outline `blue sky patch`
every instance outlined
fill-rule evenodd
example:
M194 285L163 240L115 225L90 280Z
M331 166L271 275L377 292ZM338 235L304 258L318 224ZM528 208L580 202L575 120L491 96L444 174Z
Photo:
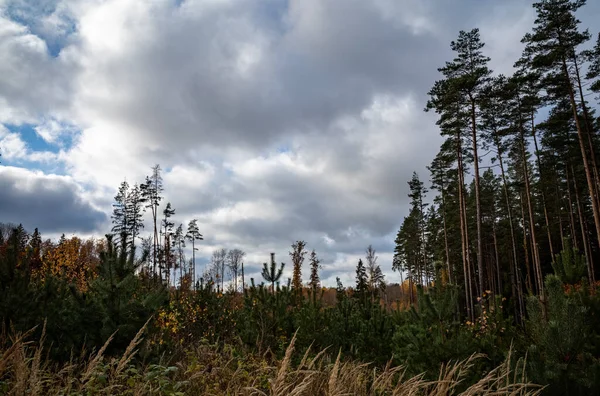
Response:
M291 148L289 146L284 144L277 147L277 153L286 153L291 152Z
M45 41L47 46L49 55L56 58L67 43L68 37L76 31L76 24L74 20L67 15L59 15L59 19L61 23L58 29L50 32L44 24L44 18L52 15L56 10L57 1L53 0L24 0L26 1L13 2L9 1L4 10L6 15L15 22L27 27L30 32Z
M22 141L26 143L28 155L39 153L59 153L61 149L67 150L72 146L74 136L72 132L61 135L56 143L50 143L44 140L35 130L36 125L29 124L17 125L3 125L12 133L17 133ZM34 170L39 170L47 174L49 173L61 175L66 175L67 173L65 166L61 161L49 160L32 160L32 158L21 158L8 160L7 158L1 158L2 165L16 166Z
M35 127L38 125L26 124L17 126L13 125L4 125L11 132L18 133L23 141L27 144L28 148L33 152L38 151L48 151L54 153L58 153L61 148L66 149L70 148L73 143L73 137L71 133L61 135L56 143L50 143L46 141L36 132Z

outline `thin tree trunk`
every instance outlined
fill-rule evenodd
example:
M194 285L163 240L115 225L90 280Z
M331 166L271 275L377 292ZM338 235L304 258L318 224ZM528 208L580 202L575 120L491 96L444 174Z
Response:
M577 249L579 249L578 244L578 240L577 235L575 229L575 222L573 213L574 209L573 208L574 206L572 200L571 194L571 190L570 171L569 166L572 171L572 165L567 165L566 175L567 187L568 196L569 210L570 224L573 246Z
M549 247L552 259L554 259L554 252L551 234L549 218L546 204L546 200L544 190L542 186L540 185L540 190L544 215L545 222ZM531 116L531 130L533 138L536 158L537 165L539 174L540 184L542 180L542 170L536 133L534 118L534 114L532 111Z
M515 267L518 261L515 232L511 206L510 203L510 198L506 176L504 167L502 150L498 138L494 139L496 147L498 153L497 158L498 158L501 171L501 175L503 182L503 188L504 192L510 231L513 257L511 264L510 271L512 295L513 299L517 297L516 292L516 274Z
M561 241L561 250L565 250L565 243L563 219L563 214L562 205L564 201L564 196L560 192L560 176L556 167L556 165L553 166L554 173L554 177L556 181L554 185L556 201L555 199L556 211L558 214L559 225L559 229Z
M520 313L519 317L519 321L522 325L524 321L525 311L523 294L522 279L522 271L519 269L517 272L517 279L518 293L519 313Z
M461 137L458 133L457 138L458 178L459 210L461 235L461 244L463 264L463 271L465 287L465 291L467 314L469 320L473 321L473 307L471 289L471 280L469 275L470 271L469 269L470 265L469 262L466 232L466 220L465 216L463 174Z
M234 283L235 293L239 292L238 291L238 282L237 267L237 263L234 265L236 265L235 270L233 274L234 279Z
M563 250L565 249L564 240L563 221L562 216L562 212L560 209L559 205L557 205L557 210L559 213L559 229L561 241L561 249Z
M591 200L595 226L596 230L597 241L600 247L600 214L598 208L598 199L595 190L596 190L589 164L588 158L585 146L583 132L580 123L572 85L565 58L563 57L562 62L563 68L563 72L568 83L569 89L569 97L572 109L574 119L577 130L579 143L582 156L585 173L588 186L588 190ZM589 148L593 150L593 146Z
M528 236L527 232L528 226L525 215L525 211L523 201L523 194L521 191L520 198L521 216L523 224L523 244L525 255L525 263L527 275L526 280L526 284L527 288L531 291L533 290L531 269L529 257Z
M579 196L576 179L572 165L571 170L573 178L575 194L576 202L580 225L582 238L583 243L588 275L588 279L591 285L593 285L595 281L594 278L594 273L593 264L591 259L591 255L587 255L590 251L588 241L586 229L580 201Z
M470 96L471 106L471 119L472 141L474 161L475 201L476 199L476 220L477 242L477 267L479 275L478 279L479 281L479 293L483 293L484 287L483 249L482 244L482 217L481 212L480 189L479 161L477 139L476 114L475 103L474 99Z
M423 269L425 280L421 279L422 285L427 283L427 257L425 239L425 218L424 220L425 215L423 206L422 197L420 199L420 212L421 241L423 265Z
M577 85L584 117L587 138L590 151L590 156L592 167L595 184L596 200L597 198L596 205L600 210L600 177L598 173L598 167L594 148L593 137L594 130L591 124L592 119L589 114L586 104L583 92L579 70L579 66L577 62L577 58L575 55L574 60L574 64L575 68ZM600 233L598 237L600 240Z
M409 300L411 307L413 304L413 278L412 273L409 273Z
M500 268L500 264L497 239L496 226L495 219L493 222L493 238L495 258L496 269L497 283L497 288L496 293L500 294L502 291L501 273Z
M446 259L446 265L448 272L449 283L453 284L453 272L450 263L449 247L447 229L446 218L446 214L445 193L444 186L442 185L441 197L442 199L442 215L443 225L444 239Z
M179 281L181 286L182 282L184 271L184 267L183 256L181 246L181 242L179 242L179 268L180 276Z
M398 271L400 272L401 281L400 286L400 300L401 302L404 298L403 287L403 275L402 270Z
M467 273L469 281L469 293L471 304L472 319L475 320L475 304L473 298L473 285L474 267L475 263L471 260L469 231L467 213L466 199L464 198L466 195L466 191L463 191L463 213L465 228L464 230L465 234L465 243L467 262ZM465 188L464 185L464 173L463 176L463 188ZM477 288L477 283L475 283L475 288ZM477 290L474 291L477 292Z
M157 209L156 205L152 204L153 228L153 269L154 275L156 278L157 266L157 246L158 242L157 225Z
M596 283L595 278L595 271L594 266L592 249L591 247L592 243L590 239L590 234L589 229L587 223L584 223L585 241L584 249L587 249L587 254L585 255L588 260L590 266L591 282L591 287L594 288Z
M526 193L529 220L532 250L534 265L535 283L536 281L537 291L538 295L543 296L543 282L541 270L541 266L535 230L535 221L533 207L531 200L531 192L529 174L525 145L525 140L523 127L523 123L521 121L519 124L521 157L522 161L522 168L525 187L525 195Z
M191 279L192 283L191 288L192 290L196 290L196 282L195 263L195 238L192 237L192 256L193 254L192 261L192 267L190 270Z
M245 287L244 270L244 263L243 260L241 266L242 282L242 287L244 295L245 295Z
M157 225L158 207L157 203L158 199L158 178L159 177L155 176L155 183L153 207L154 208L153 212L154 230L154 268L155 274L157 269L157 247L160 243L159 241ZM162 274L159 267L158 278L161 283L162 281Z

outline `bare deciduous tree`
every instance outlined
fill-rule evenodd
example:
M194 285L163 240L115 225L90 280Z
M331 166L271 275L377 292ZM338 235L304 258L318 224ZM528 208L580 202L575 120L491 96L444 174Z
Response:
M241 269L243 258L246 254L245 252L240 249L236 249L228 250L227 257L227 266L234 284L234 289L237 293L238 289L238 276Z

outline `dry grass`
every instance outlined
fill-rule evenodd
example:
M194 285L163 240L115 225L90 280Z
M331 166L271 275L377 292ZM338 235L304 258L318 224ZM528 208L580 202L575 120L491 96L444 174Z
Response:
M403 367L388 363L384 369L376 369L368 364L342 360L340 352L332 362L331 356L322 351L312 357L308 350L297 367L292 366L295 338L291 341L282 361L269 362L265 356L249 355L238 357L232 349L219 349L209 346L196 346L183 361L172 367L157 365L136 367L132 362L145 330L145 326L132 341L121 358L106 358L104 354L112 336L100 350L84 359L56 367L43 360L43 336L37 344L26 340L31 332L4 338L0 343L0 394L15 395L114 395L273 395L326 395L330 396L359 395L538 395L542 389L527 382L521 362L515 366L511 356L501 365L467 388L463 382L481 356L476 354L462 361L442 366L436 381L428 381L422 375L407 378Z

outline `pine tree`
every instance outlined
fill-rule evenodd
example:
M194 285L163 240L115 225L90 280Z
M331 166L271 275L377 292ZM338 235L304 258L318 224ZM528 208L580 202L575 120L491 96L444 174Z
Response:
M502 188L504 201L503 204L509 228L510 236L511 250L512 256L510 260L510 274L511 294L514 302L521 290L516 273L516 266L519 261L512 203L513 198L509 186L505 162L505 154L509 149L509 145L506 138L509 133L510 126L506 116L508 109L505 90L508 84L506 76L501 75L490 82L482 96L482 128L484 132L484 138L487 144L495 149L495 156L492 161L498 162L502 183Z
M593 133L592 120L584 97L580 73L582 61L585 57L578 53L578 47L587 42L591 37L587 31L581 31L577 28L580 22L575 15L578 9L585 5L586 0L544 0L533 3L537 16L532 33L526 34L522 40L526 45L524 57L530 67L539 71L542 76L542 86L548 94L548 101L555 101L566 96L569 101L573 118L575 123L594 218L597 240L600 246L600 202L598 193L600 188L600 178L596 161L593 140Z
M100 263L97 271L98 275L92 286L93 298L101 305L98 314L102 315L102 327L100 331L104 340L113 335L114 339L110 344L110 348L125 349L135 335L144 324L164 303L167 298L163 287L142 291L141 279L135 275L138 269L146 259L145 255L137 260L126 251L114 244L112 240L112 235L106 235L106 249L100 252Z
M135 246L136 240L140 234L140 230L144 228L143 218L143 214L145 211L145 200L142 194L142 190L138 184L136 183L133 188L129 191L128 198L126 202L126 209L129 226L128 232L131 237L131 249L135 251Z
M471 137L474 172L477 242L477 265L480 292L484 290L483 246L480 192L480 181L478 145L479 132L478 128L481 97L491 73L487 65L490 59L482 54L484 44L481 40L478 28L468 32L460 31L457 41L451 43L451 49L458 54L452 62L448 62L441 70L444 75L453 75L453 89L457 90L462 97L466 105L465 113L468 114Z
M558 254L556 256L552 263L552 266L555 274L563 283L570 284L575 284L581 281L585 277L586 267L584 259L577 249L572 247L568 238L565 244L565 249Z
M163 211L163 218L161 224L161 234L165 237L162 246L163 251L162 264L162 268L165 272L165 274L167 285L170 284L170 278L171 270L174 266L174 258L172 253L173 243L172 244L174 222L169 219L175 214L175 209L173 209L169 201Z
M158 254L159 243L158 228L158 208L163 197L161 195L163 189L163 185L160 165L156 164L152 169L152 175L146 177L145 183L141 185L142 196L146 204L146 208L150 208L153 222L153 256L153 275L157 276ZM158 272L159 279L161 276L160 272Z
M470 270L469 239L467 224L464 181L465 169L465 162L470 158L465 148L465 141L466 137L464 132L469 126L469 113L464 109L468 109L465 99L456 88L455 80L460 77L458 71L447 67L438 69L444 75L445 79L436 81L428 94L430 98L426 106L425 111L433 110L440 115L436 124L440 127L441 134L447 137L442 146L440 154L452 158L456 165L456 172L455 181L458 200L457 204L459 217L462 267L467 314L473 321L473 299ZM412 291L412 284L409 277L409 284ZM404 233L411 235L410 231ZM417 216L416 212L413 217Z
M346 290L341 281L339 277L336 277L336 300L339 304L346 296Z
M367 274L367 279L368 289L370 293L372 298L374 298L381 293L385 292L385 278L382 272L380 267L377 263L378 257L374 248L370 244L366 250L366 260L367 264L366 268Z
M199 250L195 246L196 241L203 240L203 235L199 231L197 223L197 219L192 219L188 224L187 230L185 238L192 242L192 264L190 270L191 279L192 285L196 286L196 275L195 254L196 250Z
M441 213L444 244L444 260L450 283L455 283L455 278L450 251L449 230L450 227L448 223L450 204L448 196L447 198L451 176L448 175L452 161L452 157L448 152L440 151L427 169L431 172L431 187L439 192L439 196L434 198L434 202L439 205L439 212Z
M319 269L321 269L320 262L314 249L313 249L310 256L310 265L311 269L309 286L310 286L312 292L313 302L317 301L316 300L317 291L320 287Z
M277 265L275 259L275 253L271 253L270 267L267 263L263 263L263 266L261 274L265 281L271 283L272 293L275 293L275 283L279 282L282 275L285 264L281 262L281 266L277 270Z
M302 265L304 261L307 251L305 250L306 244L304 241L296 241L292 246L292 250L293 251L289 252L293 267L292 286L297 296L301 293L302 287Z
M529 317L527 323L528 333L532 343L527 353L530 357L529 371L535 380L552 384L547 388L551 394L595 394L587 389L595 380L592 373L592 378L584 378L589 375L587 370L578 369L577 360L587 355L586 350L591 343L592 334L589 323L589 310L581 302L580 298L569 296L564 290L563 284L556 275L548 275L545 280L547 296L545 303L534 296L530 296L527 301L527 311Z
M426 243L425 230L426 217L425 210L428 204L424 202L425 194L428 192L424 185L420 180L416 172L413 172L412 178L408 183L410 191L408 196L411 200L411 204L412 210L416 216L416 224L418 235L417 249L418 249L420 257L419 263L416 268L418 278L417 283L423 285L428 283L428 279L429 265L425 248Z
M173 246L176 248L177 254L176 262L179 269L179 278L181 284L184 275L185 259L184 251L185 245L185 236L183 232L183 224L179 224L173 236Z
M111 231L116 234L118 243L120 243L123 248L127 249L129 244L130 230L129 212L127 206L129 199L129 184L125 181L123 181L120 186L117 194L114 198L113 209L113 213L111 217L113 225Z
M41 235L37 227L34 231L29 240L28 259L30 263L30 266L32 270L40 269L42 265L41 258L42 260L42 242ZM0 240L0 245L2 244Z
M362 302L365 298L369 289L367 271L362 260L363 259L359 259L356 269L356 284L354 293L357 298Z
M586 54L587 60L590 62L588 67L588 71L586 77L591 83L589 89L593 92L600 93L600 34L599 32L596 43L592 50L587 51ZM596 98L600 104L600 96Z
M410 289L409 299L412 305L413 299L412 291L414 283L420 284L419 280L417 276L422 260L421 238L422 234L419 228L419 214L414 207L407 218L405 217L399 230L395 241L396 245L394 255L392 268L396 271L399 271L401 275L406 271Z
M512 162L513 170L518 181L524 188L522 192L526 206L528 221L528 229L531 239L531 254L533 261L533 273L536 287L538 294L543 295L543 280L538 236L537 238L534 195L532 184L530 153L526 136L528 127L532 132L535 127L533 116L535 112L536 102L535 93L532 94L528 86L529 75L518 73L509 79L504 91L503 97L507 104L508 129L512 135L510 141L509 156Z

